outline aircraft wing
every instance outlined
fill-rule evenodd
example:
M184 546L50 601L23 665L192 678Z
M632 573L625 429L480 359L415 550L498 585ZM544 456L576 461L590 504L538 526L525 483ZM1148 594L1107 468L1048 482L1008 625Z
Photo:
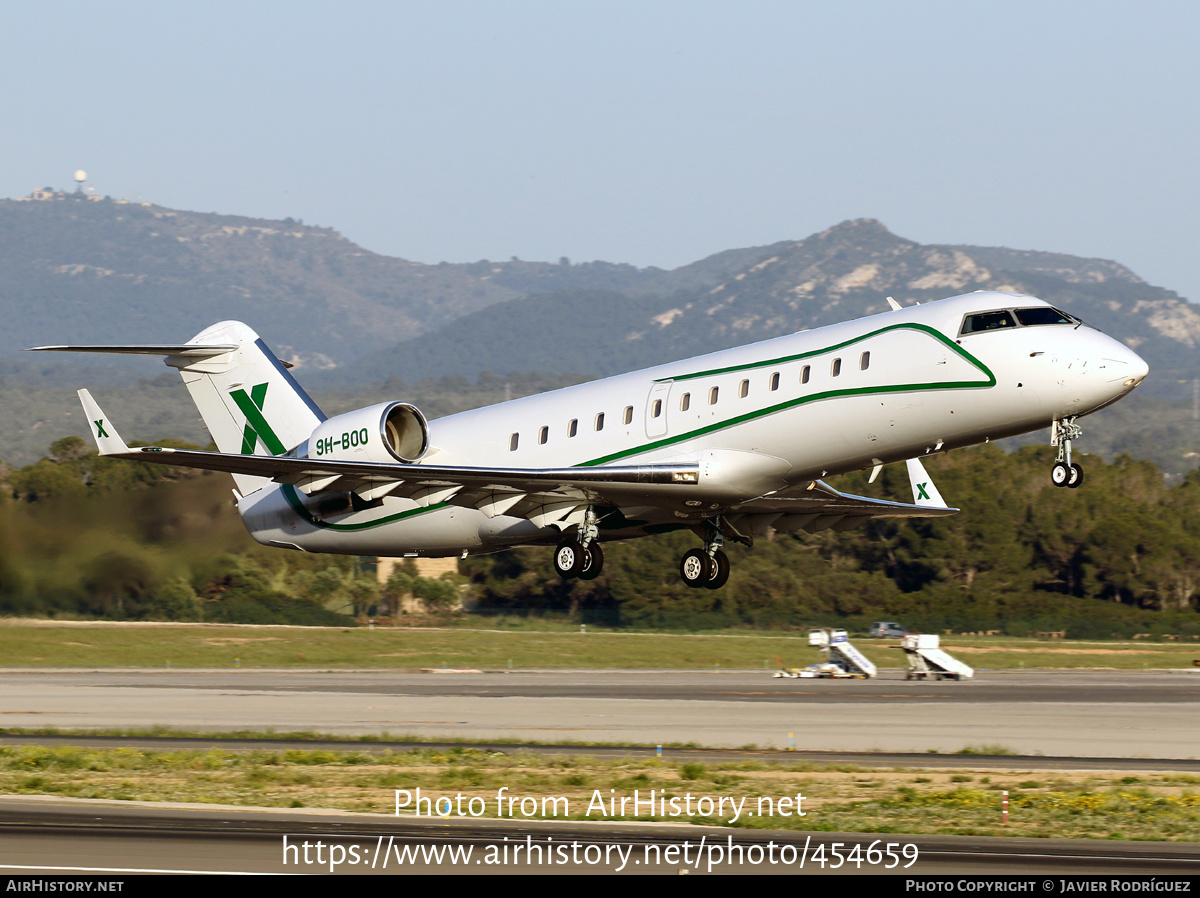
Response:
M490 515L509 513L545 517L550 506L564 517L579 504L610 489L652 484L687 486L700 484L698 463L530 469L367 462L183 450L151 446L129 448L87 390L78 391L102 456L262 477L292 485L308 495L327 490L350 491L369 501L388 495L409 497L426 505L443 501L480 508Z
M696 486L701 482L698 463L528 469L369 462L197 451L150 446L129 448L86 389L78 391L102 456L261 477L292 486L309 495L325 491L351 492L368 502L388 496L406 497L426 507L438 503L477 508L489 516L504 515L529 518L540 526L565 520L589 503L618 504L640 485ZM756 532L768 526L785 532L801 528L811 532L827 529L844 530L873 518L942 516L959 511L946 506L919 461L908 461L916 505L845 494L820 481L737 504L726 512L727 521L736 528Z
M818 480L802 489L791 490L741 503L728 514L754 516L744 526L751 531L760 530L768 525L778 531L787 532L798 529L814 532L826 529L845 530L876 518L899 518L944 516L957 513L960 509L946 506L919 459L909 459L907 465L914 497L914 504L864 497L841 492Z

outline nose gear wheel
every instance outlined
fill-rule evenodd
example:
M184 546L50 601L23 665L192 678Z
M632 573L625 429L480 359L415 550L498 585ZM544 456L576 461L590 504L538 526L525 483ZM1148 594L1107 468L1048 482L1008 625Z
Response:
M1076 415L1052 421L1052 430L1051 443L1058 448L1056 460L1051 473L1052 483L1057 487L1077 488L1083 481L1083 471L1080 465L1071 461L1072 441L1081 437L1083 431L1076 423Z

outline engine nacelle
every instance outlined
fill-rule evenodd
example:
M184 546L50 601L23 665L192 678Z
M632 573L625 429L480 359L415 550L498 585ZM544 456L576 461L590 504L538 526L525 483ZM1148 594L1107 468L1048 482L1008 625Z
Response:
M315 459L331 459L388 463L413 463L419 461L429 449L429 426L424 416L415 406L402 402L387 402L330 418L318 426L311 434L304 457Z

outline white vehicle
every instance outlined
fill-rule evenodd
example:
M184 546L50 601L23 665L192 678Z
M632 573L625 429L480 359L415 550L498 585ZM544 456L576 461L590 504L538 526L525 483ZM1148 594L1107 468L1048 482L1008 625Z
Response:
M222 321L183 344L36 347L42 350L150 354L179 370L219 452L128 447L87 391L79 391L101 454L232 473L238 510L252 537L264 544L303 551L392 556L464 556L525 544L557 544L552 561L563 578L596 577L603 564L602 542L688 528L704 542L680 562L681 575L689 586L719 588L730 576L724 541L748 543L769 531L843 529L874 518L952 514L919 464L911 462L913 505L844 494L824 484L822 477L881 466L1052 426L1059 456L1051 475L1058 486L1079 487L1083 472L1070 455L1078 418L1115 402L1140 384L1149 367L1133 350L1034 297L1000 292L979 292L889 312L428 421L416 407L398 400L327 418L249 326Z

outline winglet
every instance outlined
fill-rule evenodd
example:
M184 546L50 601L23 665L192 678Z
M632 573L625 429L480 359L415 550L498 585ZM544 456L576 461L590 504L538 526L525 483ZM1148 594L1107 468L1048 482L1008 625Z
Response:
M100 455L104 456L126 454L131 451L93 398L88 390L84 389L77 391L94 436Z
M948 507L920 461L914 458L906 461L915 505L923 507L931 507L944 508Z

